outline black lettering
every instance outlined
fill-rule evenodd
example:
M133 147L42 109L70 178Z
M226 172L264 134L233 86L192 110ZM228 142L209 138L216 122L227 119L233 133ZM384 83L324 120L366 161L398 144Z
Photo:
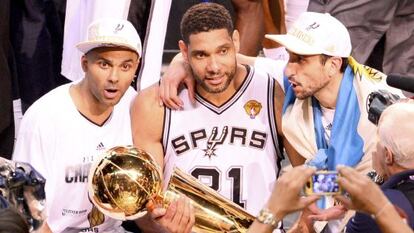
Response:
M199 176L211 177L211 185L209 185L211 188L217 191L219 190L219 181L220 173L216 169L206 168L195 168L191 173L192 176L198 179L200 179Z
M171 142L174 149L178 156L179 155L187 151L191 148L190 147L184 136L185 135L182 135L172 140Z
M191 137L191 141L192 141L193 148L197 148L198 147L197 142L197 141L202 139L206 139L207 137L205 129L203 129L201 130L195 131L190 133Z
M65 181L66 183L70 183L74 182L73 173L74 173L73 171L73 167L66 167L65 172Z
M84 166L77 166L73 167L68 167L66 168L65 177L65 182L68 183L75 183L80 182L84 183L88 182L88 175L90 166L82 167Z
M263 149L266 143L267 134L265 133L259 132L254 130L251 136L251 140L249 144L250 146L255 147L259 149Z
M82 170L82 176L80 176L80 182L85 183L89 182L88 181L89 169L87 169L87 167L83 169Z
M230 142L232 144L234 143L235 139L236 138L240 138L242 144L240 145L245 145L246 141L247 130L246 129L238 128L233 127L231 131Z

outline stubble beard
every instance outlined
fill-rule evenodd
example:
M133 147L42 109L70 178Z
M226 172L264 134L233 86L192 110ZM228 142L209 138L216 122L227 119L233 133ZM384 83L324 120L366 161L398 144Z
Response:
M225 82L222 85L215 88L211 88L205 81L205 79L199 77L201 76L196 75L193 69L191 69L192 75L194 78L196 82L196 85L198 85L207 92L213 94L218 94L224 92L229 86L231 82L234 78L236 72L237 64L235 60L235 65L233 69L229 72L225 72L224 74L226 78Z

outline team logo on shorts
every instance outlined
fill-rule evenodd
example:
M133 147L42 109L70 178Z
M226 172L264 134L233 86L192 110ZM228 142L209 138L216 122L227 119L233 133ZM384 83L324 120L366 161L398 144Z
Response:
M255 118L260 112L262 108L262 107L261 103L255 100L249 100L244 106L244 108L246 112L250 117L251 119L255 119Z

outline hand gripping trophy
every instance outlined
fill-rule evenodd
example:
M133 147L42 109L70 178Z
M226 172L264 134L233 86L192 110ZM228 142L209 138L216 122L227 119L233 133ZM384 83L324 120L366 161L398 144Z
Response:
M149 201L157 203L161 203L166 206L181 195L185 195L190 198L195 210L195 224L192 231L205 233L209 232L246 232L255 218L237 205L219 194L212 189L200 183L193 177L176 168L175 168L170 180L166 191L162 193L161 169L155 162L152 156L144 151L130 146L123 147L119 146L108 150L92 165L89 176L89 194L90 198L97 208L104 214L113 218L121 220L133 220L145 215L147 210L146 206Z

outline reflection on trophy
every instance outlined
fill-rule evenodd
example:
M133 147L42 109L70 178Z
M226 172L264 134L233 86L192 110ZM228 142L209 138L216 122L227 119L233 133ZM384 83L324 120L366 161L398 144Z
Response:
M115 147L109 150L102 156L100 160L96 161L91 168L89 176L89 195L92 201L99 210L106 215L119 220L132 220L140 217L146 214L146 204L151 200L158 203L160 199L164 205L167 205L180 196L184 195L190 198L195 211L195 224L192 230L195 232L246 232L255 218L236 204L222 196L212 189L198 182L198 180L176 168L175 168L168 185L167 191L162 194L161 170L152 157L144 151L130 146L125 147Z

